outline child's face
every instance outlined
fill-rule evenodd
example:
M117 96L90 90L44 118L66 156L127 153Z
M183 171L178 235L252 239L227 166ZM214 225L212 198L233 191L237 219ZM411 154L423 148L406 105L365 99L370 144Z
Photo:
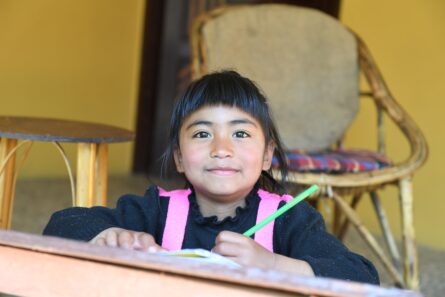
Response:
M197 196L219 202L233 202L244 198L251 190L258 179L262 170L270 169L274 147L271 143L266 146L264 133L259 122L251 116L238 108L220 105L216 106L202 107L190 115L184 122L180 130L179 139L180 148L174 153L175 161L178 172L183 173L194 188Z

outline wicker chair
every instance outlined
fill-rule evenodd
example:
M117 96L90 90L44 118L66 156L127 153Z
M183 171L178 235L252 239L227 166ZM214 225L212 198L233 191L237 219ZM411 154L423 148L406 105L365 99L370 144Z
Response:
M333 232L341 238L348 224L352 223L381 261L397 285L416 290L419 284L417 256L414 234L412 207L413 203L411 179L415 170L423 164L427 157L427 143L418 127L391 95L367 48L361 39L335 19L321 12L311 9L281 4L264 4L260 5L242 5L221 7L199 16L194 22L190 33L192 53L192 73L194 79L211 71L231 68L254 80L266 93L278 127L286 147L301 149L307 151L341 147L345 132L352 122L359 108L359 95L373 99L377 110L377 132L378 152L384 155L385 149L383 118L384 113L396 124L410 144L410 155L403 162L391 164L378 170L338 173L293 170L288 181L299 185L318 184L323 190L319 192L319 197L332 197L336 216L333 222ZM400 192L400 202L403 255L401 260L376 191L387 185L396 185ZM355 210L363 193L369 194L379 218L387 248L383 249L364 225ZM359 93L360 70L368 85L370 91Z

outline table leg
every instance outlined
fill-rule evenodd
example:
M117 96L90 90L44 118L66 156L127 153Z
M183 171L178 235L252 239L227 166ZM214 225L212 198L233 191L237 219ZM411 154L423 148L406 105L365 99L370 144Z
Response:
M0 138L0 169L4 171L0 171L0 229L9 229L11 225L11 212L12 214L11 204L14 197L14 182L15 164L16 158L15 153L10 157L6 164L3 164L6 160L9 153L16 147L17 143L17 139Z
M108 161L108 144L102 143L97 146L96 172L96 187L94 199L94 203L97 205L107 206L107 183Z
M99 144L91 143L80 143L78 146L77 175L76 206L90 207L95 205L99 205L106 206L107 175L108 159L108 145L103 143Z

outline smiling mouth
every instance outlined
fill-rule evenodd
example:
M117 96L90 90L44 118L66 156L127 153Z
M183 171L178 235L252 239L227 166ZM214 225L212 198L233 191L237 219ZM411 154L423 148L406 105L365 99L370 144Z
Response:
M207 169L207 171L213 174L223 176L229 176L235 174L239 172L239 170L232 168L209 168L211 169Z

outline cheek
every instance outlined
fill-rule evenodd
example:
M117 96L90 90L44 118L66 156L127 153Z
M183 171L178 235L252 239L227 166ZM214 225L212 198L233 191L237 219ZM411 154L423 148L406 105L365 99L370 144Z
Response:
M188 145L186 149L182 151L182 161L183 165L190 169L193 169L197 167L202 162L204 155L204 150L197 147L189 146Z
M264 148L260 145L256 145L242 151L242 160L244 164L249 164L249 168L257 170L259 169L261 171L263 163L264 157Z

